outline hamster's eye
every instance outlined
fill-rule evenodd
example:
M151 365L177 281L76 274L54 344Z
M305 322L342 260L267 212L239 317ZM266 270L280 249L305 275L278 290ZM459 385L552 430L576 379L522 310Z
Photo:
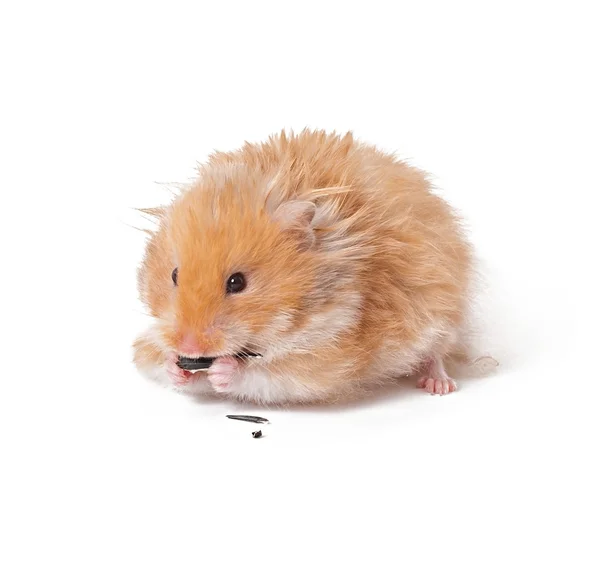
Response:
M172 273L171 278L172 276L172 280L175 286L177 286L178 278L178 268L175 268Z
M245 289L246 285L246 281L244 275L241 273L236 273L232 275L227 279L226 289L227 293L238 293Z

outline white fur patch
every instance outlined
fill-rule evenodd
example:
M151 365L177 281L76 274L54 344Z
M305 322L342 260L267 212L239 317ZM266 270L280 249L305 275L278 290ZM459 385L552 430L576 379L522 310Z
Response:
M242 371L239 376L234 382L228 394L242 399L255 401L261 403L279 403L294 400L301 401L311 397L312 391L295 377L289 376L274 376L265 369L250 367Z

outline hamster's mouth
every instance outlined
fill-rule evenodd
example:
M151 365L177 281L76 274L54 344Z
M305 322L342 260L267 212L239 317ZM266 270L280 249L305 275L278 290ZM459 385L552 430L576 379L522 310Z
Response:
M189 371L207 371L217 357L206 357L194 358L179 356L177 364L181 369ZM244 360L254 358L261 358L262 355L248 350L244 350L235 354L234 357Z

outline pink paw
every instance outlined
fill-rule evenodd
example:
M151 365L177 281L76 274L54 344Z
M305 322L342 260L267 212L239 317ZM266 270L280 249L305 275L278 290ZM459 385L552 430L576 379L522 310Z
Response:
M167 355L165 365L168 376L173 383L178 386L183 386L189 383L193 378L192 373L182 369L177 365L178 356L175 352L171 352Z
M442 359L438 356L432 356L425 361L422 368L423 375L417 380L417 388L423 388L429 393L443 395L453 392L457 390L456 382L447 375Z
M209 381L216 392L225 392L230 389L233 381L233 377L239 367L239 363L236 358L227 356L229 357L221 357L216 359L208 370L207 375Z
M457 386L455 381L449 377L441 378L434 378L425 376L418 379L417 384L417 388L424 388L428 393L441 395L453 392L457 390Z

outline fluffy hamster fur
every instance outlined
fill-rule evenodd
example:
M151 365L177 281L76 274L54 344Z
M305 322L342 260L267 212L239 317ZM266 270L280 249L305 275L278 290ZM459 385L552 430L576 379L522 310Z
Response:
M356 141L350 133L343 136L317 131L304 131L298 135L281 133L260 144L247 144L235 152L213 154L199 170L198 179L168 206L147 211L158 218L158 229L150 236L139 274L139 292L156 323L134 343L134 361L144 373L172 383L189 392L213 392L262 404L327 400L358 394L368 388L409 375L416 375L417 385L432 393L444 394L457 388L444 370L444 360L456 347L467 312L473 259L457 217L448 204L433 193L424 173L375 148ZM178 355L218 357L209 372L191 375L178 369L174 362ZM246 275L247 288L238 294L226 294L226 280L234 272ZM262 353L263 359L239 362L230 356L246 348ZM173 268L178 268L177 286L172 279Z

